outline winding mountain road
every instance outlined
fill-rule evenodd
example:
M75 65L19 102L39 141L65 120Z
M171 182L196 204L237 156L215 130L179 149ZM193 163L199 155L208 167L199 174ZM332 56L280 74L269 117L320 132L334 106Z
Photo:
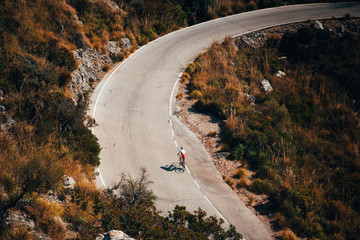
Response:
M209 47L214 40L221 40L228 36L234 36L265 28L272 26L315 19L329 18L333 16L340 17L348 13L352 15L360 16L360 3L333 3L329 4L318 4L286 6L249 12L214 20L183 29L166 35L137 50L134 54L113 69L96 88L91 98L89 113L95 118L98 126L92 129L98 139L102 149L100 155L101 160L99 184L108 186L120 179L121 173L130 174L133 178L138 175L142 166L146 168L153 183L150 187L158 198L156 204L159 209L165 212L172 210L176 204L183 205L189 210L195 210L200 207L210 215L224 218L228 222L236 226L237 230L244 235L246 239L272 239L271 235L259 219L242 203L217 171L206 151L195 135L188 130L172 113L178 82L178 77L186 65L202 51ZM160 168L178 161L176 144L183 146L187 152L188 163L186 172L181 173Z

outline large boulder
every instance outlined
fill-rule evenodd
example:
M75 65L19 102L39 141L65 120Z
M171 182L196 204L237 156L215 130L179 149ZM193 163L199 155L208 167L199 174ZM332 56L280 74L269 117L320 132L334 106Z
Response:
M129 49L131 47L131 43L129 39L127 38L122 38L120 41L120 47L124 49Z
M273 89L269 81L265 79L263 79L261 83L261 87L264 92L267 93L272 91Z
M317 20L316 20L313 25L314 28L324 30L324 28L322 24Z
M278 77L282 77L286 76L285 72L279 70L277 74L275 75Z
M2 123L0 123L0 131L4 131L8 130L15 124L15 120L11 118L8 118L6 122Z
M74 188L76 182L75 181L73 178L66 175L64 177L64 186L67 188Z
M119 48L116 41L109 41L107 45L106 46L107 51L108 49L109 54L117 55L121 52L121 48Z
M96 240L136 240L130 237L126 234L123 232L119 230L112 230L108 232L103 234L99 234L96 238Z

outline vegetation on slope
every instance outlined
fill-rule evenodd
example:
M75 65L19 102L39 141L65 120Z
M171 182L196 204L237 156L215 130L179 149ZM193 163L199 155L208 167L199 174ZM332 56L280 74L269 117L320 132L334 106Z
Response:
M181 234L185 233L195 239L201 239L210 234L209 229L220 236L228 235L237 238L238 234L224 231L219 225L220 221L214 218L205 219L204 213L200 211L194 215L180 207L167 218L161 217L155 209L153 202L137 204L136 210L123 209L124 201L115 196L110 197L96 189L93 182L94 176L93 168L99 165L99 157L100 147L95 136L84 126L86 99L74 103L68 87L71 80L71 74L78 66L73 54L76 49L90 47L106 53L104 46L110 40L118 41L125 36L131 39L133 46L144 44L160 35L186 25L187 21L180 7L170 2L117 1L122 8L114 8L104 0L95 1L85 0L73 1L49 0L16 0L2 2L0 9L0 84L1 100L0 123L4 129L0 130L0 239L25 239L38 238L26 228L6 224L8 212L20 210L35 221L35 232L44 233L55 239L73 238L68 236L67 231L78 231L81 239L93 238L97 233L107 231L114 227L122 228L135 236L141 235L150 238L157 228L158 234ZM74 177L76 184L74 191L63 188L64 174ZM49 201L48 191L54 192L57 197L55 202ZM61 218L72 225L66 228L57 218ZM127 216L118 219L117 212ZM146 223L145 227L138 226L142 220ZM94 228L92 221L99 223ZM180 211L181 220L177 219Z
M0 132L0 201L1 233L8 238L20 239L29 238L27 230L9 229L3 222L8 211L16 208L21 209L35 219L36 230L58 239L65 238L64 229L54 220L56 216L64 218L74 226L74 230L81 232L81 238L86 238L86 232L107 231L111 227L122 226L131 233L137 229L135 223L126 224L131 218L118 220L118 225L109 222L94 227L88 220L107 218L102 207L111 208L107 204L118 200L114 195L111 200L94 188L92 181L94 177L93 168L99 164L100 147L96 139L84 125L86 98L74 104L68 86L71 81L71 74L78 66L72 52L79 48L92 48L107 53L105 46L109 40L118 41L123 37L129 38L134 46L142 45L161 35L179 28L216 17L251 9L282 4L282 1L237 1L233 0L221 1L217 0L181 1L177 0L151 1L114 0L121 8L116 8L106 0L10 0L0 2L0 89L4 94L1 102L0 123L11 123L8 129ZM151 204L141 207L153 218L158 219L153 226L164 226L172 221L184 228L192 225L188 222L179 220L173 215L169 215L167 221L157 215ZM59 205L42 200L49 190L55 191L64 201L64 205ZM63 174L75 177L77 184L74 193L63 188ZM91 210L85 207L86 203L77 199L83 192L90 196L87 201L101 203ZM203 212L196 214L197 221L204 222ZM183 212L190 219L195 218L189 213ZM113 56L120 61L125 56ZM69 193L73 198L67 199ZM216 220L210 219L210 224Z
M253 191L269 195L276 220L282 228L290 228L300 236L321 239L356 239L359 235L360 157L359 150L360 142L359 95L358 90L360 75L360 36L356 33L345 33L342 37L337 37L325 31L311 28L304 28L293 34L275 35L268 41L266 48L254 49L246 47L236 48L230 38L221 43L215 43L185 70L192 75L190 80L191 96L199 99L196 104L197 110L214 113L227 121L221 137L232 149L232 159L243 162L256 171L255 178L248 188ZM270 81L274 89L271 93L264 93L260 88L260 82L265 78ZM276 77L278 70L286 71L287 77ZM250 100L249 95L255 96L255 106ZM247 183L242 182L236 185L240 187ZM287 60L281 59L285 55Z

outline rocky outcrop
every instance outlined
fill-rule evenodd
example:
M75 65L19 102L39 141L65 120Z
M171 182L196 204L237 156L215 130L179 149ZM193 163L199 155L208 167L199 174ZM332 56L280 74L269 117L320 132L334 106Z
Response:
M5 106L0 104L0 131L5 131L9 129L15 124L15 120L10 116L7 113L6 108ZM0 91L0 101L4 101L5 97L5 94L3 90L1 88Z
M89 48L88 47L82 35L78 34L76 37L76 43L78 48L74 53L76 59L80 66L72 73L72 81L70 85L70 89L73 95L73 100L77 103L82 99L84 99L85 95L91 90L91 86L96 82L103 77L106 72L113 64L112 60L110 57L111 55L116 56L122 52L128 50L131 46L131 41L127 38L122 38L119 43L119 47L116 41L109 41L107 45L105 46L109 54L105 54Z
M273 89L269 81L265 79L263 79L261 83L261 89L266 93L271 92Z
M108 232L103 234L99 234L96 239L97 240L135 240L127 235L123 232L118 230L112 230Z
M91 90L91 85L96 81L102 78L105 72L103 70L106 65L112 65L112 62L109 56L91 49L87 48L88 49L79 49L75 51L75 55L76 59L80 64L78 69L77 69L72 73L73 77L71 84L71 90L73 94L73 98L75 102L77 102L84 97L87 92Z
M251 33L240 36L235 39L235 45L240 47L244 46L254 48L254 49L263 47L266 45L269 38L277 38L281 37L284 33L294 33L299 29L305 27L311 27L317 29L326 31L330 33L338 36L342 36L345 32L349 31L353 32L360 33L360 21L348 20L317 20L315 21L310 21L299 23L291 24L283 26L274 27Z
M279 70L277 74L276 72L276 76L281 78L282 77L286 76L285 72Z
M324 30L324 28L322 24L323 23L321 23L317 20L316 20L313 25L314 28Z
M108 5L110 7L114 10L116 10L120 9L118 5L113 1L112 0L109 0L105 1Z
M15 120L11 118L8 118L7 121L6 121L2 123L0 123L0 131L4 131L9 129L15 124Z
M25 227L30 231L35 229L35 223L28 215L23 212L19 211L9 211L11 212L7 212L5 217L4 222L7 225L21 225Z
M120 47L126 50L130 48L131 47L131 43L129 39L127 38L122 38L120 41Z
M121 52L121 48L119 47L118 46L116 41L109 41L107 45L105 46L109 53L109 54L113 54L116 55L120 53Z
M76 182L75 181L73 178L65 175L64 178L64 186L67 188L74 188Z

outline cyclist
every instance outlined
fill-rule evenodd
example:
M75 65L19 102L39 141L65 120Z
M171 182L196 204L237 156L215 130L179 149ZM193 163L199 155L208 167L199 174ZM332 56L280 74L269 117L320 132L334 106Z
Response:
M180 163L182 163L185 167L185 160L186 158L185 153L186 153L183 147L181 147L181 148L178 153L178 154L180 157Z

